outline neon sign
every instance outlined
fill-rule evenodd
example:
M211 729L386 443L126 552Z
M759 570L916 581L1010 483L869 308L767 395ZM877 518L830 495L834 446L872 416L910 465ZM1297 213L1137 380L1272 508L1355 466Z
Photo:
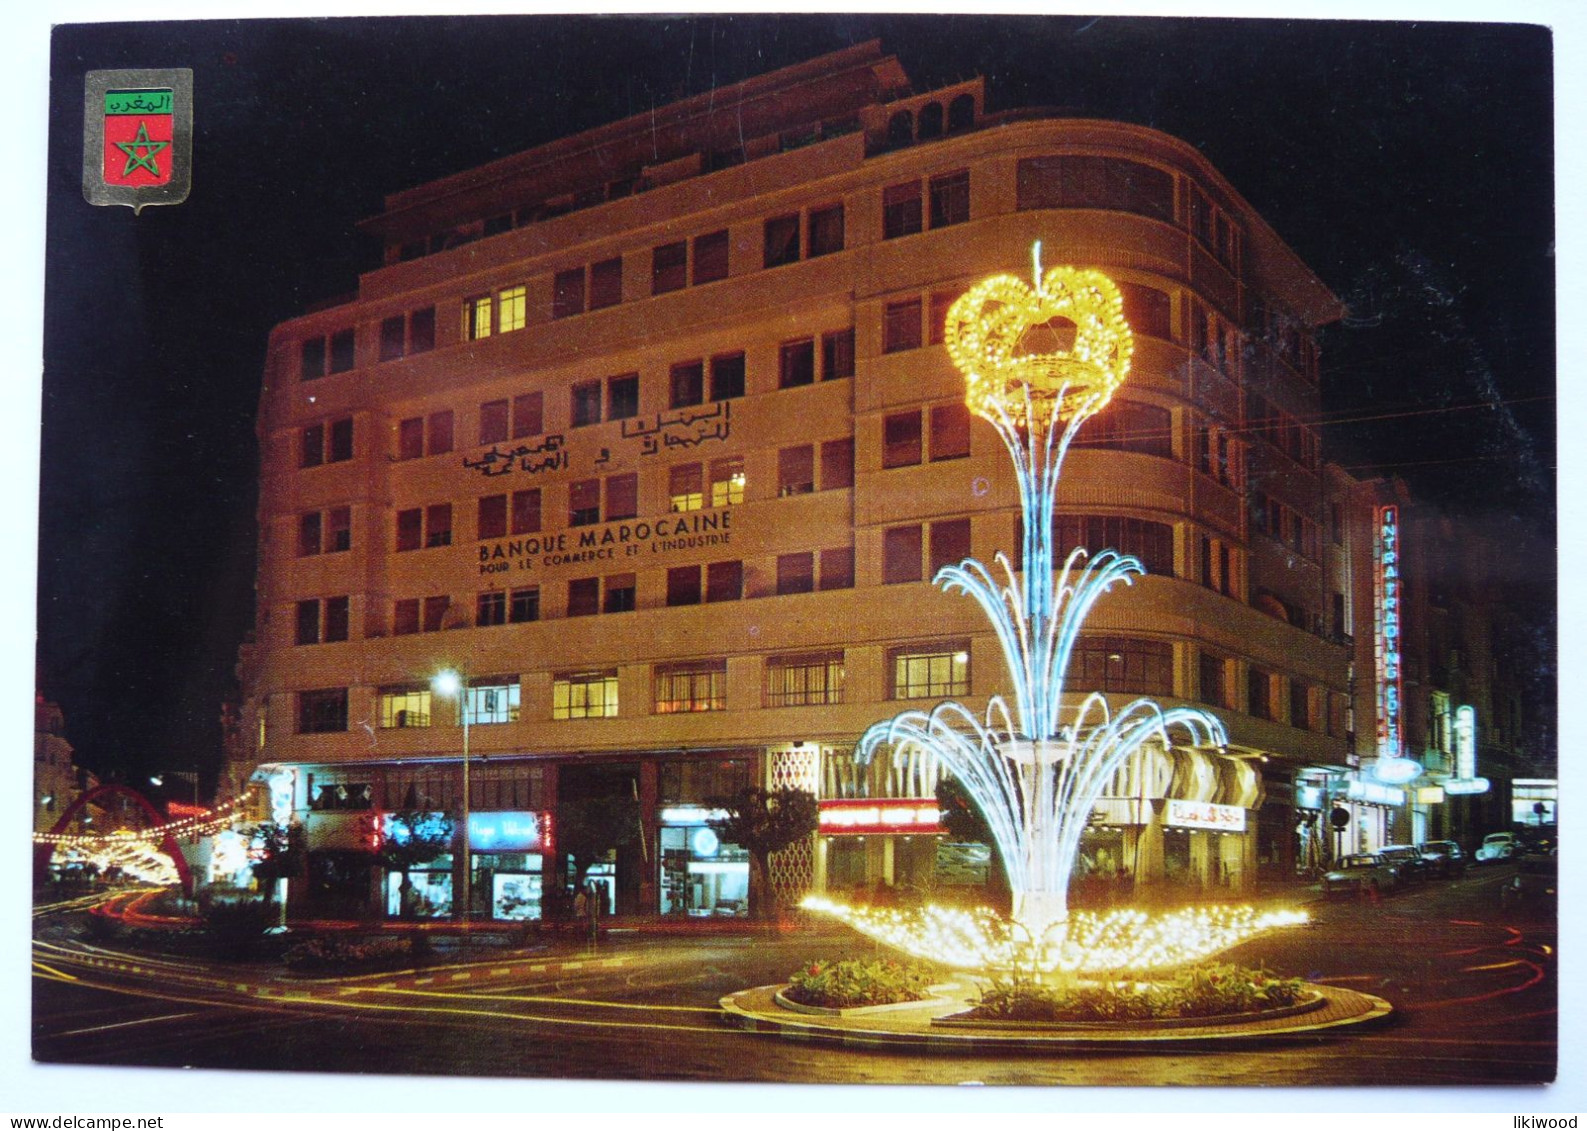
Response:
M1377 507L1376 516L1377 526L1375 608L1375 648L1377 687L1377 752L1380 759L1398 759L1401 749L1401 618L1400 557L1397 506Z
M938 834L946 831L940 824L940 813L935 800L888 800L845 799L821 801L819 823L822 832L830 834Z
M541 815L533 812L471 812L468 821L468 840L472 850L484 852L534 852L549 848L548 837L543 836Z
M1462 705L1456 709L1454 725L1456 776L1444 782L1445 791L1452 795L1466 795L1486 793L1491 786L1487 779L1476 776L1476 765L1475 708L1469 705Z

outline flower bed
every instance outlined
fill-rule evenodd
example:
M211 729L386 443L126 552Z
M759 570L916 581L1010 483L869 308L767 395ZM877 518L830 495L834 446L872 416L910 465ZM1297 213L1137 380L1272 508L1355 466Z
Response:
M783 993L786 998L799 1004L826 1009L843 1009L886 1005L924 1000L930 996L929 989L934 977L926 968L889 959L858 959L837 962L817 961L806 964L790 976L790 985Z
M1301 1003L1305 992L1301 980L1277 977L1265 971L1229 965L1204 965L1185 970L1171 980L1145 983L1131 981L1086 983L1063 987L1048 986L1027 979L993 980L973 1009L959 1016L972 1021L1059 1023L1154 1021L1211 1018L1289 1008Z
M413 964L415 956L409 942L397 939L379 939L368 941L355 941L329 936L311 939L290 948L284 955L285 964L291 969L308 972L339 972L378 971L403 968Z

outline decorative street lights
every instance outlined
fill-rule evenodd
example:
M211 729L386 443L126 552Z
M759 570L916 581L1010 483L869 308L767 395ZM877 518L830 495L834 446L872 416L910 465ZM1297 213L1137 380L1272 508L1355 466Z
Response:
M432 689L439 694L456 698L462 731L462 803L461 808L462 896L462 921L466 929L471 917L472 893L472 863L469 839L470 799L470 768L468 684L467 676L451 668L437 673L432 682Z

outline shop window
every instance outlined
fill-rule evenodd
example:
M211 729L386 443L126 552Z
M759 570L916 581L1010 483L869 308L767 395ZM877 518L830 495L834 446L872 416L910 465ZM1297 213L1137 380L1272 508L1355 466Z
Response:
M1077 640L1070 662L1070 682L1075 686L1111 693L1143 694L1169 696L1173 694L1173 668L1172 645L1167 642L1123 637L1082 636Z
M571 579L568 584L568 594L566 616L573 617L596 615L599 610L599 598L600 594L599 577Z
M591 311L616 305L620 303L622 295L622 261L619 256L593 264L590 270L589 307Z
M883 421L883 468L892 468L920 464L922 452L921 415L918 410L889 415Z
M918 233L923 230L921 187L918 181L890 186L883 190L883 239L892 239Z
M928 577L935 577L938 571L946 566L957 565L970 556L971 524L969 518L932 522L929 529L929 544L930 558L928 568Z
M526 322L526 289L523 284L499 290L497 297L497 331L503 333L519 330L523 328Z
M923 527L919 524L889 528L884 531L884 551L883 578L884 584L896 584L922 581Z
M884 310L883 333L883 353L901 352L918 348L922 345L921 331L922 309L921 299L917 298L886 304Z
M795 341L783 343L779 351L779 388L783 389L812 384L815 379L815 362L814 339L806 338Z
M692 278L695 285L727 278L729 271L729 237L726 229L696 237L693 243L694 261Z
M552 716L554 720L616 717L618 713L618 684L616 670L559 674L554 677Z
M493 304L490 294L468 297L463 304L463 316L462 335L465 340L479 340L489 337L492 331L492 316Z
M670 372L670 407L674 409L702 404L704 399L704 365L699 361L672 364Z
M607 378L607 420L615 420L633 418L639 414L639 377L637 373L631 373Z
M659 714L718 711L726 709L726 659L710 661L693 661L677 664L657 665L654 674L654 711Z
M466 717L470 725L487 725L518 722L520 712L521 692L517 677L495 677L471 682L466 691Z
M543 422L543 393L537 391L516 396L511 401L511 436L516 439L540 434L544 431Z
M770 707L842 704L845 672L843 651L833 651L768 657L764 671L763 706Z
M821 490L830 490L852 488L854 481L854 444L852 436L823 442L821 446Z
M711 497L711 506L715 508L743 503L746 481L743 457L733 456L712 460L709 466Z
M511 533L515 534L538 533L541 529L541 488L532 488L513 492L511 499Z
M853 377L855 372L854 349L854 331L852 327L822 335L822 380L844 379Z
M819 589L823 591L854 588L854 550L852 546L825 549L820 552L820 562Z
M702 509L704 505L704 487L703 466L700 462L673 466L669 472L669 508L674 514Z
M420 611L421 607L419 599L415 598L396 599L393 608L393 635L402 635L417 634L421 628Z
M700 568L694 564L690 566L674 567L668 569L666 605L670 607L692 606L700 603L701 593Z
M764 224L764 267L771 268L796 262L800 259L800 216L795 213L767 219Z
M933 462L967 457L970 453L970 412L964 402L957 401L949 404L933 406L930 410L930 458Z
M509 623L527 623L539 620L540 606L540 593L537 585L513 590L510 595L509 606Z
M379 726L384 729L426 727L431 726L431 692L428 687L383 687L378 693Z
M779 474L778 491L780 497L814 492L815 488L813 446L807 444L795 447L780 449L778 459Z
M606 577L603 582L603 593L602 612L607 613L629 612L636 608L637 581L634 573L626 573Z
M505 494L481 497L478 501L477 524L477 538L482 540L502 538L506 535L508 522L508 500Z
M969 654L967 641L934 645L917 646L891 651L889 664L890 698L897 699L939 698L967 694L969 690Z
M334 373L347 371L353 369L355 364L355 332L350 328L335 332L330 339L330 372Z
M681 289L687 284L687 246L685 241L680 240L653 248L652 256L652 295L658 295Z
M781 595L791 595L813 592L815 587L815 560L813 551L780 555L777 560L776 594Z
M298 733L304 734L342 732L347 730L347 688L333 688L300 691L297 698L298 714Z
M711 360L710 378L711 382L711 400L720 401L742 397L745 392L745 356L742 351L714 356Z
M808 214L808 257L813 258L841 251L844 246L844 221L843 206L839 204L814 210Z
M504 591L489 591L478 594L475 623L476 627L489 627L500 626L506 624L507 596Z
M601 421L602 405L602 387L599 379L593 379L574 384L571 389L571 403L570 418L572 427L578 427L596 424Z
M606 521L613 521L635 518L638 512L638 477L636 472L609 476L605 482L606 504Z
M930 227L934 229L965 222L970 218L969 170L959 170L954 172L932 177L929 182L929 213Z
M324 337L316 337L302 341L300 348L300 380L305 381L317 379L326 374L326 343Z
M504 399L483 403L480 407L479 418L478 443L482 445L498 443L509 438L510 402Z
M553 319L560 319L582 314L585 308L585 270L582 266L557 272L553 280L553 298L552 315Z
M593 525L601 522L600 511L601 483L598 477L572 482L569 488L569 526Z
M709 563L706 568L706 582L705 599L707 603L741 600L743 593L743 565L740 560Z
M450 503L428 505L425 509L425 548L434 548L448 546L452 541L452 508Z

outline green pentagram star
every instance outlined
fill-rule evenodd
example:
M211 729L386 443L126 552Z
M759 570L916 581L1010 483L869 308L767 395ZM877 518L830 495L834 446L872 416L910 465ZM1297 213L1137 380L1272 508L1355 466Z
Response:
M139 168L146 169L156 177L162 175L155 159L157 154L169 146L170 142L149 140L146 122L140 121L139 130L133 141L128 143L117 142L113 144L127 155L128 160L122 174L124 178Z

